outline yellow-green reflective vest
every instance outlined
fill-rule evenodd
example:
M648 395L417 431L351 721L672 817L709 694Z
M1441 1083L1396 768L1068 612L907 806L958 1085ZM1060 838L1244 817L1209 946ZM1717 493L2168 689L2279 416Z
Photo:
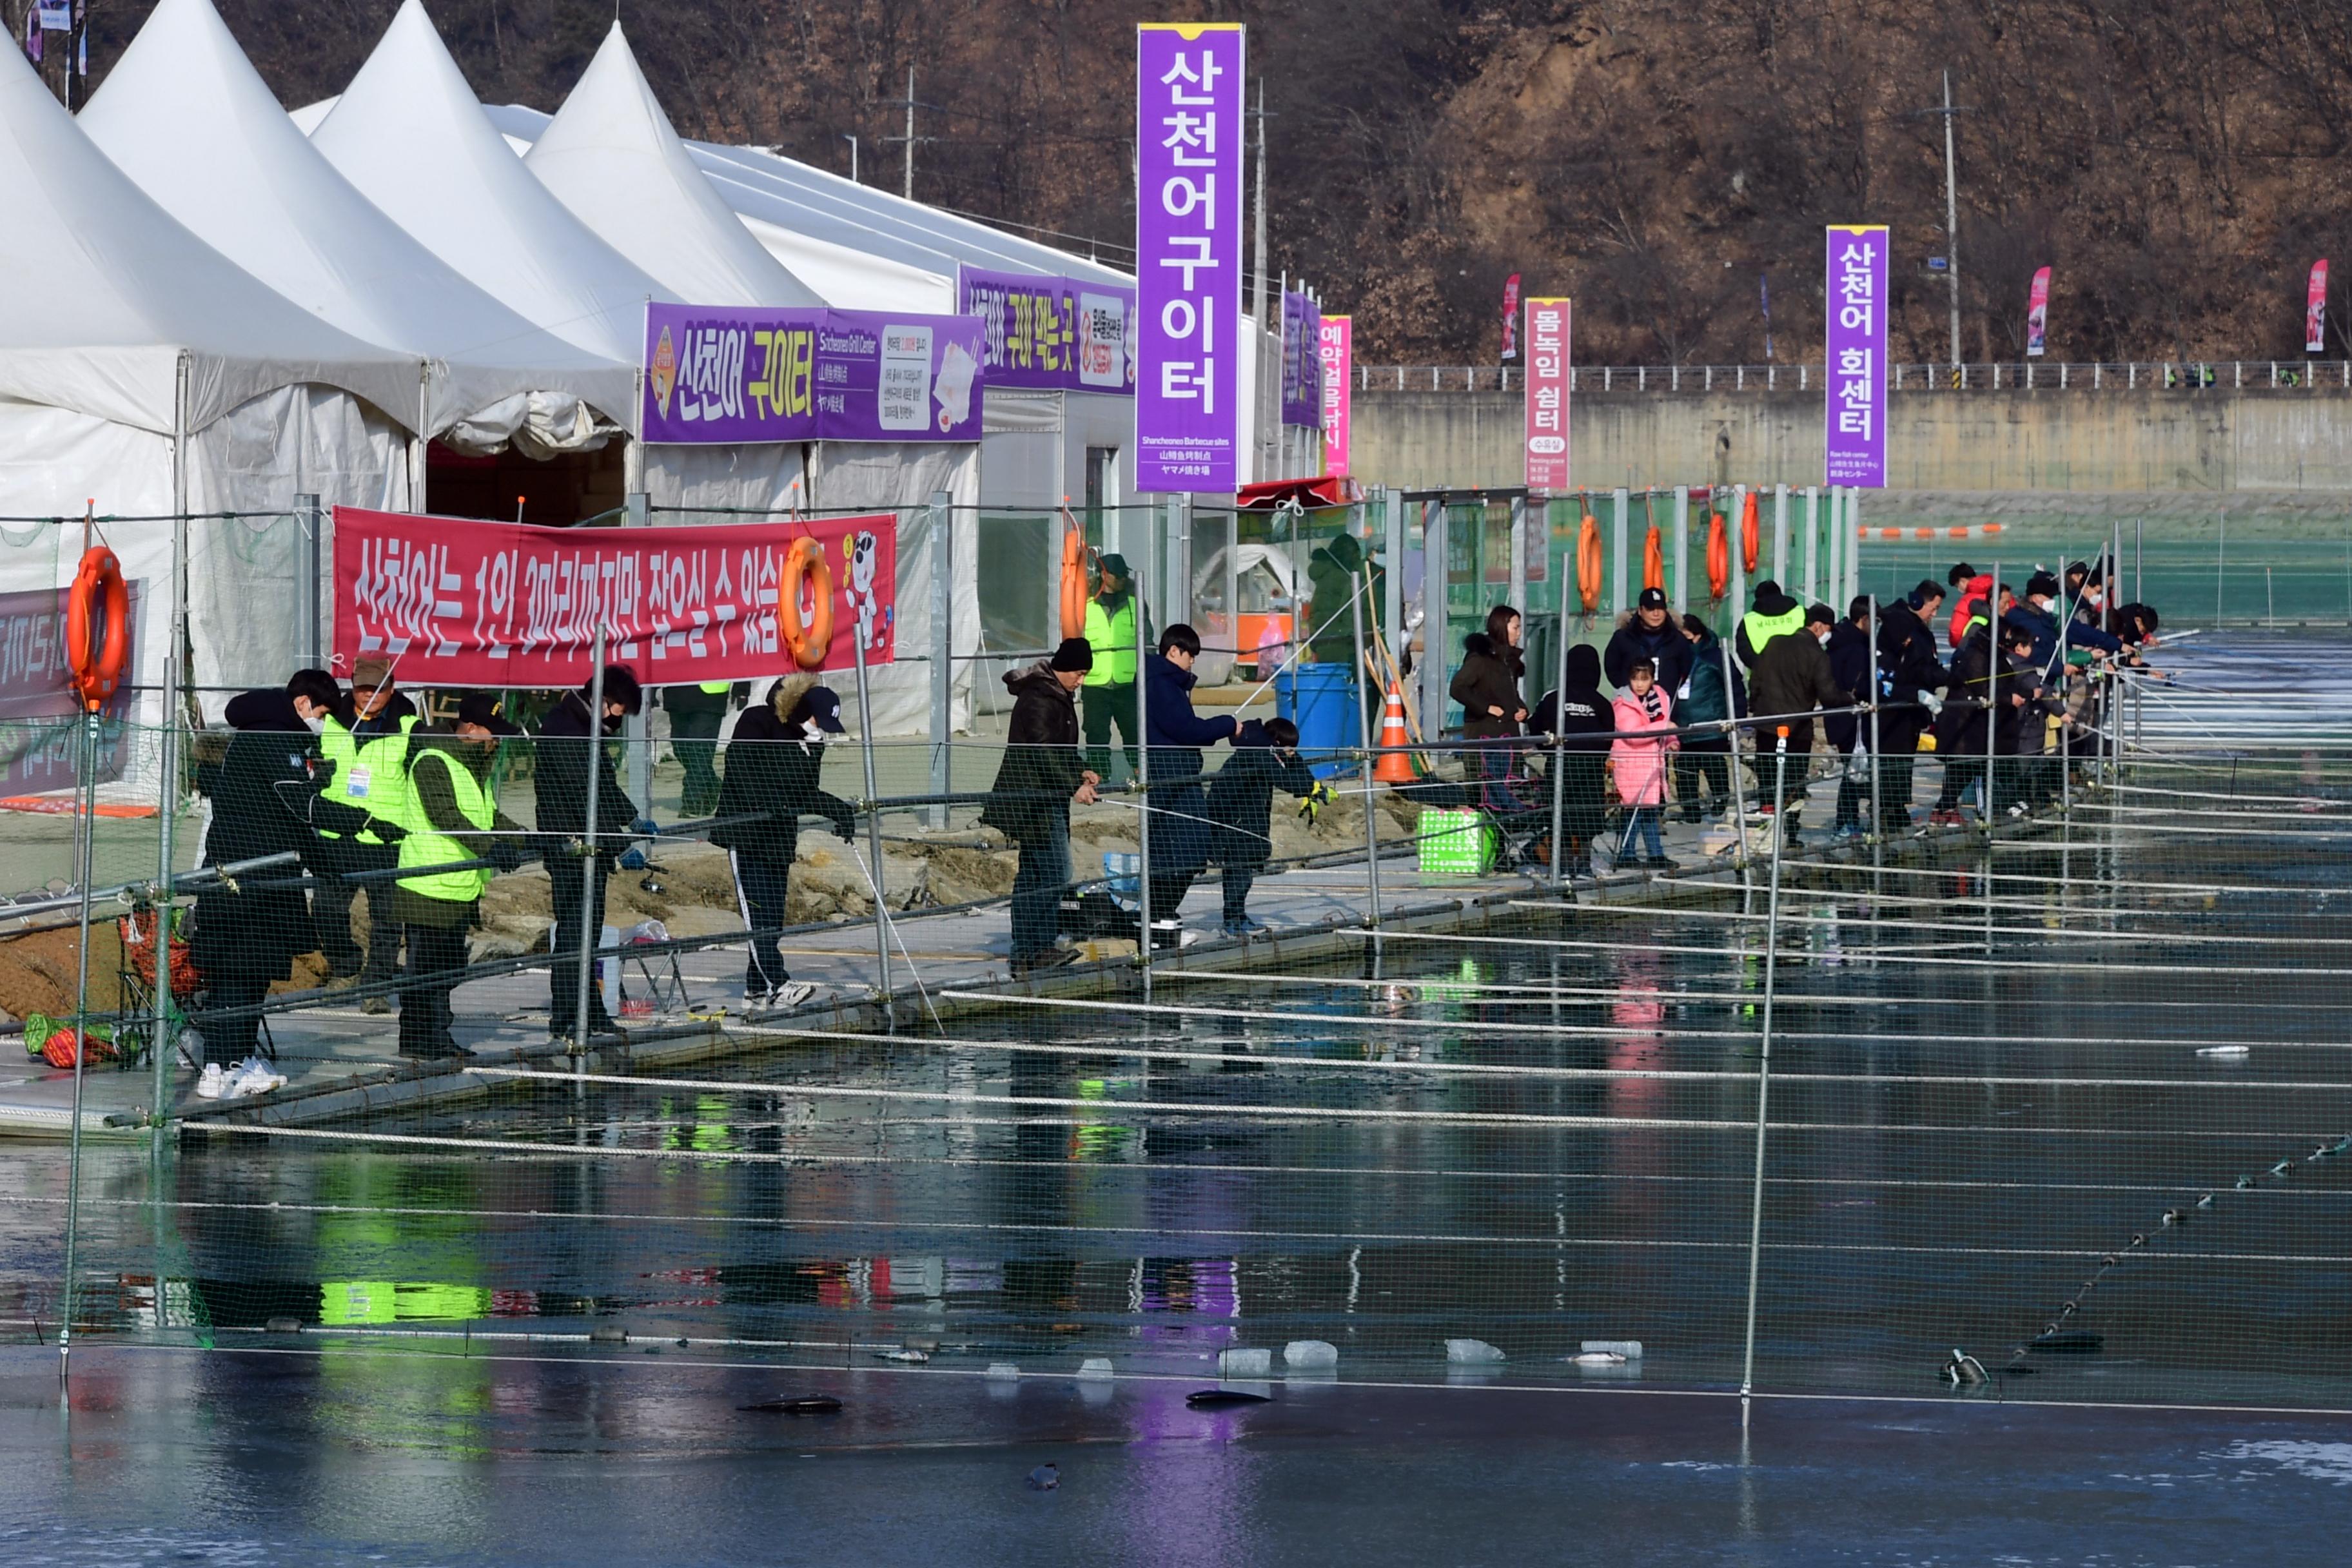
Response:
M398 865L403 868L445 866L477 858L473 852L433 826L410 792L406 837L400 842ZM436 763L446 771L459 813L476 830L488 832L495 822L495 801L463 763L442 749L422 749L413 761L413 767ZM400 887L423 897L451 902L477 901L493 876L488 867L470 869L435 871L399 878Z
M1742 616L1742 626L1747 633L1749 648L1759 657L1770 640L1778 637L1801 632L1805 624L1805 607L1799 604L1781 615L1769 616L1753 610Z
M1085 635L1093 653L1093 661L1083 683L1090 687L1133 683L1137 677L1137 656L1136 598L1130 592L1118 613L1108 613L1099 598L1088 601Z
M698 689L707 694L717 695L728 692L731 685L730 681L707 681L698 684Z
M409 736L418 721L413 713L400 719L397 731L373 736L361 744L353 731L331 715L320 731L320 755L334 767L334 778L324 793L326 798L363 810L375 818L405 826L407 819L407 771ZM361 842L376 845L383 842L370 829L363 829L356 836ZM322 837L336 838L343 835L322 831Z

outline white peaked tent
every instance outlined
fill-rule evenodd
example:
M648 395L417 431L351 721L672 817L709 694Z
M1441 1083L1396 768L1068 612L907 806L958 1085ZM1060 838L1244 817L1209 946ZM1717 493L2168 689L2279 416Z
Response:
M289 121L208 0L162 0L78 121L103 153L191 230L289 300L353 334L425 357L425 377L415 392L415 428L461 452L486 456L514 441L531 458L602 443L626 415L635 393L634 367L594 354L533 325L474 287L362 196Z
M482 111L418 0L406 0L370 57L312 136L311 142L366 198L445 262L515 312L567 342L633 367L642 357L644 303L678 298L584 227L527 171ZM634 405L619 422L635 428Z
M828 303L765 252L698 170L646 79L616 19L582 78L530 148L525 165L580 221L683 300L701 305L814 307Z
M418 357L367 344L292 304L235 266L170 216L92 145L15 50L0 49L0 516L79 511L85 498L116 516L289 510L299 493L334 502L401 510L409 503L407 449L421 372ZM190 527L186 573L198 684L285 678L305 626L292 584L300 580L302 534L293 523L209 519ZM142 597L133 669L142 685L158 684L167 639L160 631L170 595L171 526L124 522L106 531ZM71 580L79 542L50 534L32 547L0 549L0 589L55 588ZM160 716L160 693L141 710Z

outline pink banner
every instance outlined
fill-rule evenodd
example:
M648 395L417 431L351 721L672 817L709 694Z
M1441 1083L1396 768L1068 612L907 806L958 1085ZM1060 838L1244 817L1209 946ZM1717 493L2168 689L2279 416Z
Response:
M1514 273L1509 276L1505 284L1502 310L1502 331L1500 360L1507 364L1518 357L1517 331L1520 303L1521 274Z
M2325 258L2315 261L2308 275L2306 310L2306 353L2324 353L2326 345L2326 319L2328 262Z
M588 678L596 621L605 623L609 661L626 664L648 685L780 676L797 667L785 634L830 617L833 628L821 664L798 667L833 670L854 667L860 634L869 666L894 659L896 517L891 513L730 525L633 529L550 528L336 507L334 543L334 667L342 674L363 654L393 657L402 681L421 686L526 688L574 687ZM805 571L788 628L779 612L789 550L803 537L819 544L822 570Z
M1527 300L1528 356L1525 382L1524 447L1525 483L1529 489L1557 492L1570 489L1570 304L1567 298Z
M1352 377L1352 319L1347 316L1321 317L1318 346L1322 368L1322 420L1326 458L1323 472L1328 475L1345 475L1349 472L1350 452Z
M2042 357L2045 353L2047 308L2052 268L2045 266L2035 271L2030 287L2026 352L2028 357Z

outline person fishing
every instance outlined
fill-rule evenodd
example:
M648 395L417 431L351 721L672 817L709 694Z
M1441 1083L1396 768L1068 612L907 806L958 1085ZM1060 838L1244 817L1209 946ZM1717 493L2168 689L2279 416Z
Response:
M1075 962L1077 951L1058 945L1060 896L1070 880L1069 806L1094 803L1100 776L1087 766L1076 697L1091 669L1095 655L1087 638L1063 639L1050 658L1005 674L1002 679L1013 700L1005 751L979 820L1014 841L1019 853L1011 906L1010 962L1016 978Z
M625 717L642 710L642 686L629 668L610 664L602 674L602 713L590 716L593 681L566 695L541 723L533 779L539 833L570 837L575 843L566 850L551 850L546 856L555 921L551 968L551 1036L582 1044L614 1030L598 987L589 987L589 1017L578 1018L578 963L584 946L596 944L603 928L607 879L615 868L639 870L646 864L643 852L626 839L654 835L657 829L621 788L606 738L618 732ZM595 855L587 855L589 780L593 767L595 783ZM583 894L590 907L583 917Z
M1264 933L1268 928L1248 915L1248 893L1271 858L1271 805L1277 788L1300 799L1299 814L1310 823L1330 798L1330 789L1314 775L1297 752L1299 733L1293 721L1278 718L1242 721L1231 741L1231 755L1209 784L1206 795L1207 813L1215 821L1212 849L1223 870L1223 934L1233 938Z
M1131 571L1120 553L1107 553L1099 558L1100 586L1086 610L1084 636L1094 661L1085 674L1083 715L1087 769L1101 779L1110 776L1110 736L1117 726L1129 773L1134 773L1139 741L1136 704L1139 642L1137 617L1147 614L1133 589ZM1148 621L1141 635L1150 636Z
M777 931L787 923L789 881L797 855L800 821L810 815L826 818L842 841L855 844L855 811L847 802L824 790L819 784L827 737L845 733L838 695L812 674L793 673L774 681L762 702L744 711L725 752L725 771L709 841L728 853L749 949L741 999L747 1008L792 1009L814 996L815 986L792 978L782 960Z
M501 716L496 694L475 690L461 699L449 732L413 732L404 808L407 830L398 845L400 877L390 891L387 912L403 925L409 952L398 1028L397 1053L415 1061L462 1058L469 1053L454 1037L451 996L467 965L468 931L479 921L479 901L495 871L512 872L530 858L520 826L498 810L493 773L500 742L523 731ZM491 866L467 865L486 858Z
M1924 578L1906 599L1882 607L1878 629L1877 666L1883 708L1879 720L1881 798L1876 807L1881 834L1908 833L1912 826L1911 808L1918 742L1930 720L1942 707L1941 693L1951 676L1938 658L1932 623L1945 595L1944 585Z
M1158 653L1147 662L1144 723L1149 748L1149 810L1150 814L1150 910L1155 922L1181 923L1181 903L1192 880L1207 864L1211 825L1202 783L1204 747L1230 739L1239 727L1234 716L1202 718L1194 712L1191 695L1196 678L1192 669L1202 647L1196 632L1189 625L1176 624L1160 634Z
M325 773L322 799L347 805L361 815L357 825L345 830L320 817L312 823L319 836L307 860L317 876L311 910L332 988L366 987L360 1005L363 1014L388 1014L392 1005L381 990L399 973L403 926L378 908L391 898L387 880L350 881L346 874L388 871L395 867L406 816L406 771L411 734L420 721L416 707L394 687L393 660L367 655L354 661L350 694L331 705L319 728L320 759ZM368 900L369 932L364 956L352 934L353 900L362 895Z

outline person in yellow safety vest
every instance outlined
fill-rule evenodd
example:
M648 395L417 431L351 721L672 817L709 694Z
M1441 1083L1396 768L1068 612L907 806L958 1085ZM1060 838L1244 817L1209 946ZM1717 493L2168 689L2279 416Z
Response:
M467 1056L453 1036L450 997L467 965L467 932L477 922L479 900L492 875L492 867L466 864L488 858L499 870L513 870L528 858L516 824L498 813L490 776L501 740L521 731L500 715L493 694L475 691L461 700L452 734L425 733L415 737L409 773L407 830L398 847L399 877L388 904L405 929L409 957L397 1038L401 1056L424 1060Z
M684 772L680 800L680 815L688 818L707 816L716 810L720 793L720 780L715 765L719 739L730 705L748 698L747 685L713 680L697 685L665 687L659 700L670 721L670 742Z
M367 825L353 831L338 831L321 813L310 862L316 881L311 910L321 951L329 964L331 988L387 986L399 972L401 928L380 913L389 891L384 881L351 882L345 874L391 870L397 863L397 846L406 822L406 773L410 735L420 720L415 706L394 689L392 660L366 656L353 666L351 695L330 712L320 730L320 753L326 773L320 799L365 814ZM353 895L366 890L370 927L364 958L351 931ZM388 1014L391 1005L379 989L362 1000L362 1012Z
M1768 578L1757 584L1750 611L1742 616L1736 632L1735 647L1742 666L1753 671L1767 645L1776 637L1802 631L1805 625L1805 609Z
M1109 777L1110 734L1116 722L1130 776L1136 772L1139 736L1137 722L1136 694L1139 642L1136 617L1140 611L1129 570L1121 554L1110 553L1099 557L1100 584L1097 596L1088 603L1084 631L1094 658L1083 686L1083 731L1087 769L1102 778ZM1150 636L1147 618L1143 636Z

